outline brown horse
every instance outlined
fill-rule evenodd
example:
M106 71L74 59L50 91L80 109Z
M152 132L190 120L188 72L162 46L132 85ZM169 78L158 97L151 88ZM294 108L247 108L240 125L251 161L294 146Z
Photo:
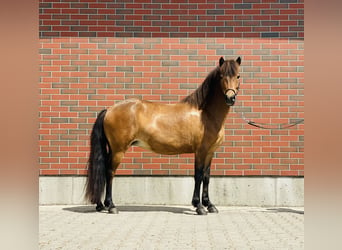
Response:
M86 186L86 198L91 202L97 204L96 210L100 211L107 207L110 214L118 212L112 200L112 180L124 154L131 145L139 146L157 153L169 155L187 153L195 153L195 184L192 203L199 215L208 214L204 207L207 207L208 212L217 213L218 211L214 204L209 200L208 190L211 160L215 151L222 143L224 136L224 122L230 108L235 102L235 98L239 90L239 69L241 62L240 56L235 60L224 60L221 56L218 66L209 74L201 85L191 94L178 103L174 104L164 104L134 99L123 101L107 109L100 112L95 122L91 135L91 150L88 165L88 174ZM100 199L106 186L104 206ZM203 181L202 202L200 200L200 188Z

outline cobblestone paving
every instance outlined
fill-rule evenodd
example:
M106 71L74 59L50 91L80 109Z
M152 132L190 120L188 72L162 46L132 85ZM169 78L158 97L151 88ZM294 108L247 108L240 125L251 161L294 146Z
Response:
M271 249L304 249L304 208L266 208L244 207L218 207L220 213L204 216L198 216L192 207L180 206L118 206L119 214L109 214L105 212L98 213L93 206L39 206L39 249L178 249Z

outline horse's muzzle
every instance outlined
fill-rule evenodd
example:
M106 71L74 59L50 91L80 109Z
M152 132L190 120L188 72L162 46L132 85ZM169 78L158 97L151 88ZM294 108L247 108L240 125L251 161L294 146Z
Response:
M228 97L226 94L225 99L225 101L228 106L233 106L235 103L235 98L236 96L235 95L231 97Z
M225 101L228 106L233 106L235 103L236 98L236 94L235 90L231 89L228 89L225 94ZM227 95L228 91L230 91L234 92L234 94L230 96Z

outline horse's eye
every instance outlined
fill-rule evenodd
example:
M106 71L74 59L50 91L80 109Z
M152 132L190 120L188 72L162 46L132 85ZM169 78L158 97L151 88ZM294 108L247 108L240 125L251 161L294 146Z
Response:
M238 80L240 77L240 75L238 75L237 78Z

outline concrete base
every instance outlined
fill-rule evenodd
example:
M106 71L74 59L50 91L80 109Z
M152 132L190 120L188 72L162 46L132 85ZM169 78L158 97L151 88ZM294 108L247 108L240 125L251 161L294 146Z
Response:
M209 190L210 199L214 204L224 206L304 206L304 178L284 177L211 177L210 181ZM124 177L116 176L113 182L113 200L116 205L130 205L134 204L145 205L187 205L191 204L194 185L193 177ZM83 198L84 194L85 177L53 177L43 176L39 178L39 201L40 205L66 204L88 204Z

